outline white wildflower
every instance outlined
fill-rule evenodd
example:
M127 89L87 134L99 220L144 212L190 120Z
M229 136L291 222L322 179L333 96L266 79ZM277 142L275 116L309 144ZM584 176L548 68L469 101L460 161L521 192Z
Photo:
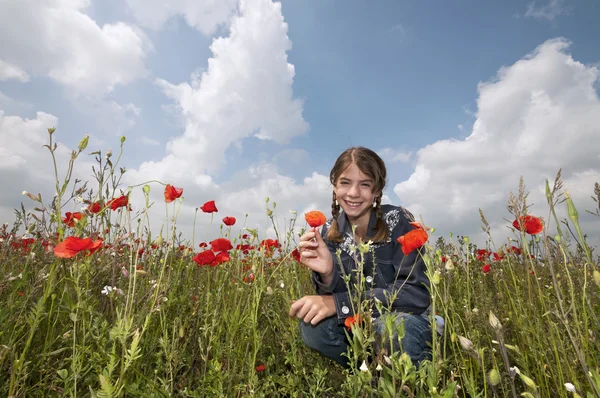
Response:
M101 292L101 293L105 295L108 295L115 290L116 290L116 288L111 286L105 285Z
M280 287L283 289L285 286L284 282L281 282Z
M381 371L382 369L381 363L380 365L379 362L376 368L377 371Z
M163 302L167 302L168 300L168 298L167 297L163 297L162 300Z
M360 369L360 371L364 372L368 372L368 368L366 363L367 362L363 360L363 361L359 369Z
M567 382L568 383L564 383L564 385L568 392L576 392L576 390L575 386L571 383Z

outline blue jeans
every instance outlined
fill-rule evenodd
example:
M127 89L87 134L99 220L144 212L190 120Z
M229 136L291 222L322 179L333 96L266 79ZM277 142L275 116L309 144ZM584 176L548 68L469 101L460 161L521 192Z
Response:
M308 347L337 362L344 367L350 367L348 357L342 354L346 353L349 345L345 332L346 326L338 324L337 317L333 316L325 319L315 326L301 322L300 327L303 340ZM432 332L429 318L427 314L417 315L402 313L392 313L395 317L396 326L404 320L404 336L402 340L402 351L407 353L416 367L425 359L431 359L431 350ZM385 329L383 320L379 317L374 319L374 328L376 335L376 341L380 341ZM382 347L376 345L376 349L384 348L388 354L390 350L387 338ZM394 338L394 352L400 351L397 334Z

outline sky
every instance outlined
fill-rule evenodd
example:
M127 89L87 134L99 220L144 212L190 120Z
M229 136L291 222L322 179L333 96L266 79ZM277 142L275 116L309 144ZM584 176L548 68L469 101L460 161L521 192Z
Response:
M127 137L120 165L126 168L120 188L134 186L131 197L134 210L144 208L141 184L153 180L185 188L176 224L184 235L211 238L219 234L220 220L224 215L239 218L235 228L258 228L265 237L275 234L266 213L265 197L276 203L277 227L282 232L295 211L303 224L302 213L317 208L330 215L332 189L328 175L338 155L350 146L365 146L377 151L387 163L388 179L383 202L404 206L430 227L435 227L434 237L465 236L484 245L479 209L483 211L497 246L513 235L507 204L510 193L518 190L520 177L524 178L531 214L545 218L549 236L557 234L544 197L546 178L552 182L560 169L565 187L577 205L584 232L593 246L600 245L600 218L587 213L599 208L592 198L595 183L600 181L600 50L600 4L595 0L556 0L485 2L469 0L454 4L400 0L323 0L1 0L0 5L0 189L0 222L14 222L14 208L35 206L22 192L40 193L50 201L56 191L52 158L43 146L48 140L47 128L56 127L58 173L65 174L70 153L86 133L90 136L89 146L75 164L73 177L93 182L93 151L118 153L121 135ZM151 228L156 231L167 221L161 183L151 182ZM194 225L195 210L208 200L215 200L219 211L214 217L200 212ZM71 202L63 210L78 211L82 203ZM566 217L565 204L558 207L559 217Z

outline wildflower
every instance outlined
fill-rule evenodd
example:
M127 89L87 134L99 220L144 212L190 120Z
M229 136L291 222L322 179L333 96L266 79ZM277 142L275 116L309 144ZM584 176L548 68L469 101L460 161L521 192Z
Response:
M227 251L233 249L233 247L229 239L223 238L218 238L210 242L211 248L214 252Z
M255 367L256 372L264 372L266 369L266 365L262 364L259 365Z
M476 258L483 261L485 259L489 258L489 257L491 253L485 249L478 249L477 252Z
M165 200L166 203L170 203L181 196L183 192L183 188L177 188L169 184L168 183L164 190L164 194Z
M503 255L499 254L495 252L493 254L493 261L495 262L503 260L506 257Z
M515 246L511 246L510 248L506 249L506 252L509 253L513 253L517 255L521 255L522 252L520 248Z
M600 272L598 270L594 270L593 273L593 278L596 284L600 287Z
M305 219L310 226L314 228L318 227L326 223L326 216L321 212L317 210L313 210L315 211L310 211L306 213L305 214Z
M380 363L378 363L376 369L377 371L381 371L383 369Z
M200 209L205 213L209 213L218 212L218 210L215 204L215 202L214 200L206 202L202 207L201 205Z
M227 226L233 226L236 222L236 218L234 217L227 216L222 219L223 223Z
M533 235L541 233L543 230L543 223L541 219L537 217L529 215L525 215L517 219L513 222L512 226L521 232L521 225L527 234Z
M350 316L345 319L344 324L347 328L349 330L351 330L351 326L360 322L360 318L358 314L355 315L351 316Z
M490 273L489 272L491 269L491 265L489 264L485 264L481 269L484 274Z
M69 212L65 212L65 217L61 220L69 227L74 227L76 222L82 219L83 215L82 213L78 212L73 213Z
M97 250L102 246L102 238L94 241L90 238L81 238L70 236L63 241L58 244L54 249L54 253L57 257L64 258L71 258L78 254L79 252L84 251L89 251L89 255L93 254Z
M266 289L266 294L269 295L273 295L273 293L274 293L272 288L269 285Z
M127 195L123 195L117 198L114 198L110 200L106 203L106 206L111 208L114 211L121 207L125 207L129 204Z
M298 262L301 262L301 259L300 254L298 248L295 248L291 253L292 257Z
M455 269L454 264L452 260L453 259L448 259L448 261L446 262L444 267L446 271L451 272Z
M216 257L213 251L209 250L207 250L197 254L197 255L193 257L193 261L200 265L200 266L209 265L214 261L215 261Z
M359 369L360 369L360 371L364 372L368 372L368 367L365 360L363 360L363 361Z
M398 237L397 242L401 245L402 251L406 256L411 253L415 250L420 248L427 242L428 238L427 232L417 223L410 223L417 229L414 229L402 236Z
M571 383L567 382L568 383L564 383L564 385L568 392L576 392L576 390L575 386Z
M117 288L113 286L110 286L106 285L101 291L101 293L108 296L112 292L117 290Z
M214 266L230 261L230 257L227 251L220 251L215 257L215 259L214 264L210 264Z

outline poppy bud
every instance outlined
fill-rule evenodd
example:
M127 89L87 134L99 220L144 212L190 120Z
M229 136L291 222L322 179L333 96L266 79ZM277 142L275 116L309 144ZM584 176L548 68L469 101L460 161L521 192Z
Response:
M146 183L143 187L143 191L146 195L150 193L150 186L147 184Z
M568 215L570 219L575 223L578 219L578 212L576 208L575 207L570 195L567 191L564 192L565 196L567 205Z
M598 287L600 287L600 272L598 270L594 270L593 273L593 278Z
M458 335L457 337L460 345L464 350L469 351L473 350L474 345L473 345L472 341L468 339L465 337Z
M496 368L493 368L493 369L489 371L488 376L490 383L494 386L498 385L500 383L501 379L499 372Z
M439 285L440 281L440 271L438 270L436 270L434 274L432 279L432 283L435 285Z
M489 316L489 322L492 327L495 331L500 331L502 328L502 326L499 320L498 319L490 309Z
M88 145L89 139L89 135L86 134L80 142L79 141L78 148L80 152L84 150Z
M535 383L532 379L527 376L522 374L520 372L518 373L521 379L524 383L525 384L532 389L534 389L534 391L537 387Z
M120 141L121 145L122 144L126 141L126 137L125 136L121 136Z

